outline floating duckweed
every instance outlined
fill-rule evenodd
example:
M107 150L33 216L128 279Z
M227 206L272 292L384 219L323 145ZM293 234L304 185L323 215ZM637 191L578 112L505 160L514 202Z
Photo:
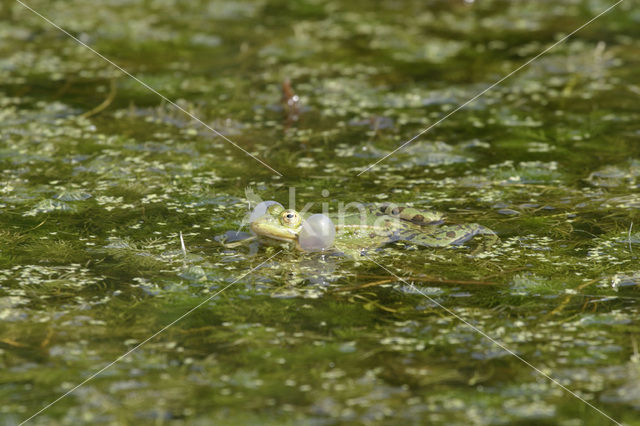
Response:
M72 207L66 203L61 201L53 200L43 200L38 203L30 210L24 213L23 216L35 216L39 214L45 213L58 212L71 211Z
M623 3L459 110L455 109L558 40L611 5L601 1L556 2L551 10L534 1L378 2L282 2L270 0L190 2L162 0L141 3L32 0L29 5L284 175L280 177L16 3L5 6L9 19L0 20L0 359L3 376L1 418L16 424L140 343L157 331L164 330L99 376L36 417L42 424L165 422L250 424L349 423L516 424L520 423L597 424L603 418L573 398L468 326L475 326L622 423L634 423L638 409L638 214L638 76L634 68L638 14L629 1ZM382 201L443 212L448 225L478 223L497 232L499 239L490 247L423 247L395 242L366 252L368 258L300 252L288 246L281 250L237 234L252 198L242 193L251 184L259 196L288 205L289 187L294 187L298 207L313 203L308 212L335 211L338 203ZM299 101L296 112L282 98L285 79ZM389 157L384 157L428 127L428 131ZM384 160L357 178L368 165Z

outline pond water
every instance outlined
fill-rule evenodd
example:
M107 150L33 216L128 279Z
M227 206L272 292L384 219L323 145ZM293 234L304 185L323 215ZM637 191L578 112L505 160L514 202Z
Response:
M17 2L0 4L0 419L0 424L156 424L459 424L640 425L640 73L640 8L626 0L388 158L387 154L612 5L614 0L530 1L246 1L108 0L100 2L31 0L26 4L243 148L238 149ZM242 227L248 204L246 187L265 200L313 204L309 211L336 210L340 202L390 202L443 211L451 223L479 223L497 232L500 240L474 256L475 240L458 247L426 248L401 243L386 245L361 258L318 255L264 245L222 245L223 238Z

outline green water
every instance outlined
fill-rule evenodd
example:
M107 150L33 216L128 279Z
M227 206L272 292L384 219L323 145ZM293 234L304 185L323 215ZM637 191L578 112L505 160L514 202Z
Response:
M29 5L280 172L281 177L226 142L16 2L0 3L0 425L19 424L139 344L144 344L32 419L30 424L492 424L604 425L613 423L578 396L621 423L640 426L640 212L640 10L633 0L623 3L369 171L356 175L404 142L614 3L610 1L304 1L29 1ZM374 261L308 254L262 246L224 247L220 237L239 228L247 211L246 186L263 198L287 204L291 187L298 206L314 202L311 213L340 203L389 201L445 211L451 223L479 223L499 233L500 242L473 257L474 242L456 248L419 248L398 243L373 252ZM287 78L301 101L297 119L283 107L281 84ZM482 331L573 392L567 392L476 331ZM203 305L165 330L168 325L205 300Z

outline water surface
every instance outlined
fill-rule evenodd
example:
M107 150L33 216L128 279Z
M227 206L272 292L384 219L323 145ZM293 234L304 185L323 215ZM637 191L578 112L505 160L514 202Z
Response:
M439 424L612 424L606 417L539 374L437 305L441 304L618 421L640 425L639 291L640 277L640 75L640 10L634 1L625 2L366 173L357 173L614 3L605 1L416 1L342 2L115 0L101 2L33 0L29 5L280 172L279 177L20 5L5 1L0 13L0 424L16 425L232 282L230 287L33 419L32 424L389 424L401 422ZM270 247L223 247L219 237L240 227L247 208L246 186L263 198L288 203L290 188L295 188L296 204L336 209L339 202L395 202L444 211L452 223L477 222L496 231L501 240L490 249L471 258L475 244L450 249L389 245L374 253L376 262L285 251L263 264L277 249ZM288 79L301 102L293 113L282 102L282 82ZM181 251L180 231L188 254Z

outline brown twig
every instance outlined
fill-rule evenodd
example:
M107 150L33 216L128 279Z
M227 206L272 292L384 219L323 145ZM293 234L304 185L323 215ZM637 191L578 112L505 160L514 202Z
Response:
M180 329L177 329L178 332L184 334L190 334L197 333L214 330L217 329L215 328L217 327L208 325L209 326L206 326L194 328L184 330Z
M556 308L544 317L545 319L551 316L559 313L567 306L571 299L574 295L569 293L563 300ZM575 291L579 291L599 281L601 278L596 278L583 283L574 289Z
M379 285L390 283L394 281L394 279L387 278L387 279L380 280L363 284L362 285L347 287L342 287L335 290L333 291L339 292L343 292L361 289Z
M368 303L378 308L379 309L386 311L386 312L395 313L397 312L397 310L392 308L387 307L375 301L369 299L365 297L359 295L355 295L354 298L357 298L363 300Z
M4 343L10 346L21 348L27 347L27 345L22 344L13 340L14 339L6 338L0 338L0 343Z
M286 120L285 125L285 129L289 129L289 128L294 122L298 120L300 113L300 99L299 97L292 88L290 79L287 78L283 81L282 86L282 97L283 109L285 113Z
M70 78L66 78L65 82L58 90L54 95L54 99L57 99L67 92L67 90L71 87L72 83L72 81Z
M447 279L436 277L407 277L403 279L406 281L428 282L433 283L454 284L465 285L489 285L493 286L501 284L495 282L472 280L457 280ZM368 278L389 279L388 275L363 274L358 277ZM402 279L398 279L398 281L402 281Z
M44 220L34 227L31 228L24 232L29 232L39 228L40 227L46 223L48 219L48 217L44 219Z
M110 90L108 95L106 99L100 104L94 108L84 113L79 116L81 118L87 118L97 114L101 112L109 106L113 101L115 97L117 90L115 79L110 79Z
M44 340L41 342L40 347L44 349L45 348L48 346L51 340L51 338L53 335L53 328L49 328L47 332L47 334Z

